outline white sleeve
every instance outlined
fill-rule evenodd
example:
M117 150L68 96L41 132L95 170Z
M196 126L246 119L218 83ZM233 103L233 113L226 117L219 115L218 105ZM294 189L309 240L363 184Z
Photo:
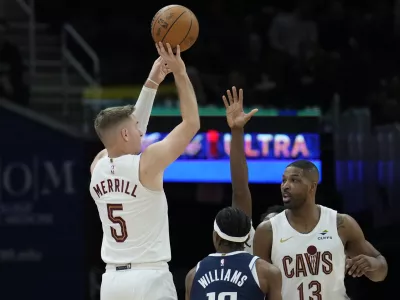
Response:
M151 89L144 86L143 87L137 100L135 107L134 115L136 118L138 122L138 127L140 131L141 131L143 135L146 133L149 120L155 97L157 90L155 89Z
M253 254L253 241L255 233L255 230L253 226L251 226L251 228L249 236L249 240L246 242L245 247L245 251L250 254ZM249 246L249 247L247 246L248 244Z

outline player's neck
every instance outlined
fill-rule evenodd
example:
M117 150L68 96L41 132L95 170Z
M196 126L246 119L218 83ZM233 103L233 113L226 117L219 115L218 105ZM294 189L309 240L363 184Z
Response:
M313 204L307 204L298 209L292 209L288 210L288 216L293 220L307 220L314 219L319 220L320 213L320 209L317 204L311 203Z
M108 157L111 158L117 158L121 156L129 154L130 153L128 153L122 149L115 147L111 147L113 148L107 148Z
M216 253L225 254L234 252L239 251L244 251L244 248L240 249L233 249L229 247L226 247L222 246L217 249L216 248Z

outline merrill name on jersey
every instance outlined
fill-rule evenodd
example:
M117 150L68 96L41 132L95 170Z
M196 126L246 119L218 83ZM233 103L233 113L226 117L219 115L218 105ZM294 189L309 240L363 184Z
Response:
M235 269L233 273L231 269L215 269L214 272L210 271L202 276L198 281L199 284L204 288L205 288L210 284L214 282L222 281L234 283L241 288L247 279L247 275L242 275L242 272L236 270Z
M136 194L137 184L133 184L129 181L127 181L123 179L114 178L112 179L102 180L101 182L96 184L97 185L93 185L93 189L99 198L104 195L110 193L117 192L126 194L136 198Z

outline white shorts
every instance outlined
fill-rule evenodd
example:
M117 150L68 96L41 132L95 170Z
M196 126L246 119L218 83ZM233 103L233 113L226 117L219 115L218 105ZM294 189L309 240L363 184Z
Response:
M116 271L115 268L107 268L107 271L103 274L101 287L100 300L177 300L177 295L172 275L168 268L142 268L139 266L126 270Z

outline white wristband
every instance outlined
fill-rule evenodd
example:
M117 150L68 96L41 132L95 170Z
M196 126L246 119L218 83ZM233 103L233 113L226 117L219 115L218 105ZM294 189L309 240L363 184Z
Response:
M147 80L158 86L159 86L159 84L152 80L153 79L147 78Z

